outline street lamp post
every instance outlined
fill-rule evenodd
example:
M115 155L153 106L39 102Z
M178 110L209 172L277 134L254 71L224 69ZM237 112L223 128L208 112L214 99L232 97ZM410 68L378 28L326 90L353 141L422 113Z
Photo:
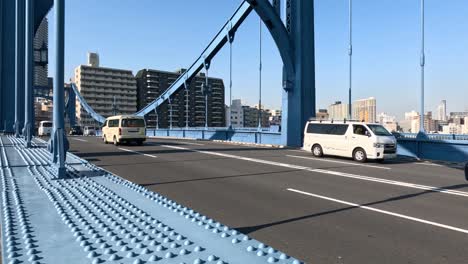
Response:
M262 21L260 18L259 35L259 95L258 114L258 131L261 131L262 129L262 103Z
M349 0L349 46L348 50L349 60L349 81L348 108L348 119L352 119L352 0Z
M420 59L421 73L421 84L420 105L420 124L418 136L422 136L425 134L424 121L424 78L425 56L425 42L424 29L425 31L424 24L424 0L421 0L421 55Z

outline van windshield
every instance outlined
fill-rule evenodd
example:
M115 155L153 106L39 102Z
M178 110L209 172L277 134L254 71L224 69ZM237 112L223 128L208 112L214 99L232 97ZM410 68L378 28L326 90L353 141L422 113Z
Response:
M143 119L123 119L122 122L122 127L145 127L145 123Z
M367 125L372 131L376 136L392 136L392 134L387 131L383 126L379 125Z
M51 122L43 122L42 125L42 127L52 127L53 123Z

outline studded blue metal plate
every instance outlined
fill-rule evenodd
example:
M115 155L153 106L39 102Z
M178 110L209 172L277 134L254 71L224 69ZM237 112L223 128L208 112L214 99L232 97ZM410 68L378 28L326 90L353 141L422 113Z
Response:
M4 263L156 263L183 263L190 264L213 263L286 263L297 264L301 262L241 233L164 197L101 169L71 154L67 155L67 178L56 180L54 168L49 161L49 155L43 141L35 141L34 148L25 149L23 140L13 137L1 136L0 141L0 178L2 189L1 201L2 207L2 255Z

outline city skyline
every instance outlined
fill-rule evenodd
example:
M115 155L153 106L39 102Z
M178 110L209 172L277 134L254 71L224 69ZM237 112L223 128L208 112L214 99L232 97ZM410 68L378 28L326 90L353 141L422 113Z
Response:
M84 63L82 55L89 51L98 51L105 59L101 64L110 67L130 69L133 73L142 68L157 68L171 71L189 66L241 2L205 0L203 4L183 1L159 2L143 1L137 5L132 2L113 2L113 13L106 12L108 5L105 1L95 2L90 0L77 2L73 1L67 2L66 61L65 73L68 81L74 66ZM380 101L377 112L389 112L401 118L404 112L419 108L418 96L419 80L419 1L365 1L354 4L353 69L353 100L375 96ZM467 93L468 81L463 71L468 65L468 55L464 50L468 43L468 38L457 33L468 27L468 20L464 17L468 10L468 3L460 0L453 0L450 4L431 1L426 2L426 111L435 111L440 100L447 99L447 112L465 110L468 106L462 95ZM347 101L347 2L315 0L315 20L317 109L325 107L336 100ZM258 17L253 13L238 31L233 47L233 97L241 98L249 105L258 101L258 94L249 92L258 89ZM281 108L281 60L268 31L263 29L263 103L270 108ZM229 83L229 47L225 47L213 61L209 72L224 79L225 83ZM179 16L167 16L172 12L178 12ZM53 53L49 61L54 68ZM84 14L88 16L86 20L80 19ZM189 28L184 21L191 21ZM52 51L55 43L50 41ZM450 42L450 49L445 48Z

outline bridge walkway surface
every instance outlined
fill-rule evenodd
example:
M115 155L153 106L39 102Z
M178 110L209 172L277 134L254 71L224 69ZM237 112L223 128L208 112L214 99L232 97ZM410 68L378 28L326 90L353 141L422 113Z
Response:
M468 263L468 186L461 167L422 162L402 158L382 163L373 162L360 164L348 159L326 157L318 159L303 151L294 149L281 149L227 144L216 142L167 139L157 138L148 140L144 146L123 145L119 146L107 145L93 137L70 137L72 152L94 164L212 218L307 263Z
M49 155L44 141L35 139L33 148L24 148L24 141L11 136L0 136L0 180L2 188L1 202L2 206L2 251L3 263L183 263L197 264L206 263L301 263L272 248L210 218L136 184L123 179L97 167L72 154L67 155L67 177L62 179L54 178L54 170L49 161Z

